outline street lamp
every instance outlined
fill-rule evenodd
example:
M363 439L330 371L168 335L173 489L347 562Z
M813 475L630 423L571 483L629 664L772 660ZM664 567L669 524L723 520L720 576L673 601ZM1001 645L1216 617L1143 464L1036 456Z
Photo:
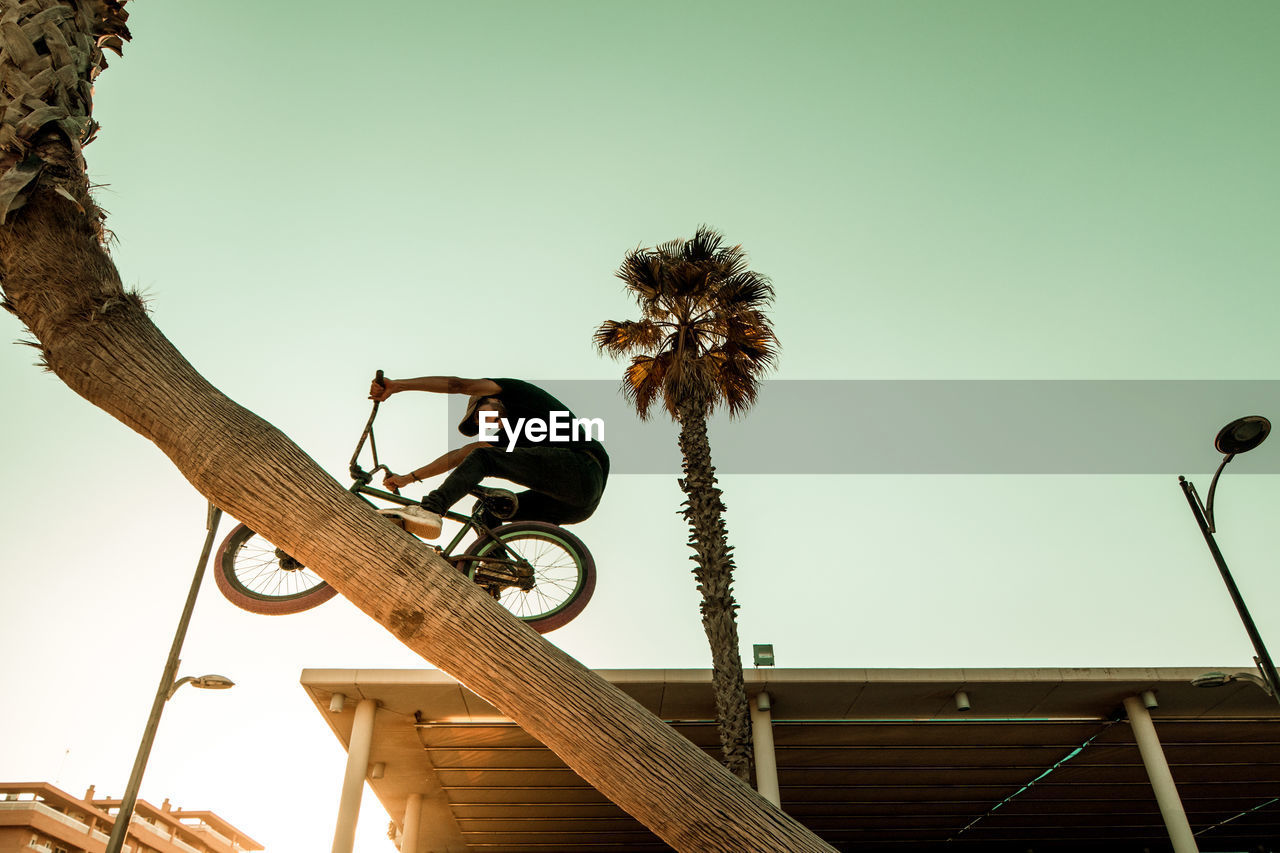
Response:
M1217 484L1224 467L1237 455L1256 448L1265 440L1270 430L1270 420L1260 416L1247 416L1233 421L1221 429L1215 439L1215 447L1224 457L1212 479L1206 504L1201 502L1193 484L1183 476L1179 476L1180 485L1235 605L1256 653L1254 660L1261 673L1260 686L1270 695L1280 701L1277 691L1280 681L1274 665L1213 536L1216 531L1213 510L1213 503ZM1256 676L1246 673L1227 675L1223 673L1210 673L1193 680L1195 686L1219 686L1233 680L1246 680L1256 684Z
M181 649L194 607L197 594L201 585L222 511L210 502L206 521L207 535L150 713L125 792L118 810L106 848L105 853L121 853L136 803L142 776L146 766L164 705L183 684L190 684L201 689L225 689L234 685L226 676L214 675L176 677Z

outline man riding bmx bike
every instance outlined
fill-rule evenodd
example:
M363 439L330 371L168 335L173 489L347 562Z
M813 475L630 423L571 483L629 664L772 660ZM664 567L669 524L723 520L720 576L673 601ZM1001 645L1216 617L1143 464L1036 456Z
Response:
M607 481L610 460L600 441L575 428L564 437L553 439L542 429L543 439L520 425L539 421L544 424L575 419L567 407L552 395L532 383L510 378L465 379L457 377L432 376L398 380L390 379L375 380L370 386L370 399L381 402L404 390L469 395L466 411L457 429L468 438L480 435L481 419L488 430L482 437L405 474L385 477L384 486L392 491L450 471L448 478L421 499L421 505L379 510L422 539L435 539L442 530L442 515L487 477L503 478L526 488L517 494L515 512L504 521L537 520L561 525L580 522L590 517L598 506ZM493 517L480 519L491 526L499 521Z

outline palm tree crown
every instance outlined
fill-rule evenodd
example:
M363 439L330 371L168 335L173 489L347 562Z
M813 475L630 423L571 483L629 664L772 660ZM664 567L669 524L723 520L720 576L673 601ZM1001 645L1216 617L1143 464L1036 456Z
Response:
M692 238L629 251L617 273L640 306L642 318L635 321L606 321L596 330L595 341L597 348L614 356L633 355L624 378L624 390L642 419L648 417L654 402L660 399L674 419L680 401L696 402L706 412L722 401L732 417L744 413L756 401L761 374L774 367L778 346L770 321L763 312L775 295L767 278L746 268L746 256L740 245L726 247L720 234L703 225Z

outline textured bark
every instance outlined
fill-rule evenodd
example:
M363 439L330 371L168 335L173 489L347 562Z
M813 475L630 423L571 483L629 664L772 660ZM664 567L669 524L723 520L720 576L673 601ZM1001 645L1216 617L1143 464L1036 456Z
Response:
M227 397L203 378L149 320L139 300L122 289L119 275L100 243L99 214L87 195L87 183L70 151L45 140L46 167L24 207L0 228L0 281L9 307L35 335L51 370L79 394L155 443L200 493L300 559L415 652L464 683L553 750L574 771L680 851L828 851L832 849L633 701L525 626L412 537L388 524L326 473L280 431Z
M679 482L686 496L683 513L690 526L689 544L694 551L695 575L702 598L701 608L702 620L712 654L714 691L723 756L729 770L745 781L749 780L752 758L750 715L741 662L732 585L734 565L723 516L725 508L716 481L707 432L706 406L689 400L679 406L679 445L683 458L684 478Z

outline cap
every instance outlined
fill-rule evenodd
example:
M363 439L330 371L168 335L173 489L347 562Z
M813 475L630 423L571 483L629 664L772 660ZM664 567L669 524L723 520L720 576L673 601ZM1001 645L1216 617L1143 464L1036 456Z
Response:
M458 425L458 431L466 436L478 436L479 428L476 411L483 400L492 399L500 403L498 399L492 395L474 394L469 398L464 415Z

